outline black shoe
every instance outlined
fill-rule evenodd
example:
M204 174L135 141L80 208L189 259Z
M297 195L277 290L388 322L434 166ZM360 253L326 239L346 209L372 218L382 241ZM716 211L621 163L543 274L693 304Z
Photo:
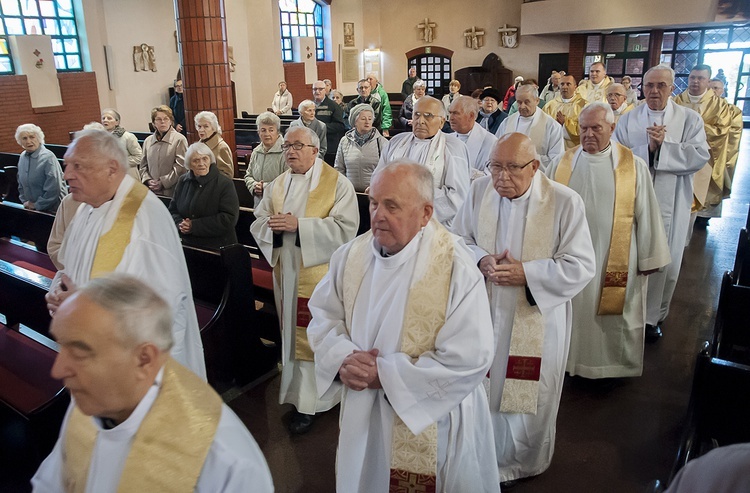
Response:
M705 217L697 216L696 219L694 227L704 229L708 226L710 218L709 217Z
M510 489L514 487L520 482L517 478L516 480L512 480L501 482L500 485L501 491L504 491Z
M301 413L295 411L291 421L288 427L289 432L295 435L299 435L307 433L311 428L313 424L314 420L314 415L301 414Z
M650 324L646 324L645 329L645 341L651 343L658 341L663 335L660 325L655 326Z

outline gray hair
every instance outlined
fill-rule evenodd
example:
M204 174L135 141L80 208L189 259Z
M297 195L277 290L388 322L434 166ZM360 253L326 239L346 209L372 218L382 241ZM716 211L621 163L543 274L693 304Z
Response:
M415 103L415 107L419 103L424 104L423 101L429 101L431 100L437 103L438 109L437 114L443 118L447 120L447 112L443 103L430 95L426 95L422 97Z
M101 111L101 115L108 114L109 114L119 123L121 119L120 115L115 109L111 108L107 108Z
M425 203L433 204L434 200L434 179L431 171L421 164L415 161L408 159L402 158L387 163L382 167L378 167L372 177L371 183L386 173L394 173L403 170L413 177L416 182L416 187L415 191Z
M621 89L623 93L627 93L627 90L626 90L624 85L619 83L612 83L607 89L606 94L607 92L607 95L611 92L616 89Z
M597 110L598 109L605 111L605 121L610 124L615 123L613 110L609 104L599 101L590 103L581 111L581 115L585 113L589 113ZM580 121L580 115L579 118Z
M286 133L285 137L288 137L292 132L299 131L303 131L307 134L310 139L310 144L319 149L320 149L320 139L316 133L311 129L307 127L303 126L296 126L288 129Z
M279 132L281 123L280 119L274 112L267 111L258 115L255 122L257 127L259 127L262 125L274 125Z
M313 106L311 107L315 107L315 103L312 100L306 99L302 101L301 101L298 106L298 110L301 114L307 107Z
M197 125L200 121L205 121L211 125L215 132L216 132L220 135L222 134L222 130L218 122L218 117L212 112L206 111L202 111L195 115L194 119L194 123Z
M22 146L21 139L22 135L26 133L35 134L41 145L45 143L45 137L43 132L40 127L34 124L29 123L27 124L23 124L17 127L15 134L15 138L18 144Z
M106 129L102 123L93 121L89 123L84 125L82 129L85 130L95 129L98 130L105 130L106 132Z
M459 111L465 114L472 114L474 119L476 119L479 110L475 99L468 96L460 96L454 100L449 107L449 111Z
M353 128L355 125L355 123L360 114L365 111L369 111L373 116L374 119L375 115L375 112L373 107L369 104L364 103L360 103L352 108L349 115L349 123Z
M199 141L190 145L187 149L185 153L184 160L184 167L190 170L190 164L195 155L204 156L209 156L211 165L216 164L216 158L212 151L205 143Z
M110 313L116 321L114 328L120 341L129 348L145 343L151 343L160 350L166 352L172 348L174 342L172 332L173 319L171 307L154 289L135 277L120 273L112 273L105 276L93 279L79 289L79 293Z
M413 84L413 88L420 87L426 88L427 85L425 81L420 79L417 79Z
M668 72L672 84L674 84L675 78L675 72L669 65L663 64L659 64L655 66L648 69L643 76L643 80L652 72L659 71L663 71Z
M128 155L125 147L121 144L120 139L109 132L105 130L95 129L85 129L75 133L75 137L65 154L67 156L77 145L81 141L85 139L91 147L92 152L107 160L115 160L119 166L121 171L126 173L129 168L127 159Z
M516 94L524 93L528 93L534 98L539 99L539 92L538 87L532 84L521 84L516 90Z

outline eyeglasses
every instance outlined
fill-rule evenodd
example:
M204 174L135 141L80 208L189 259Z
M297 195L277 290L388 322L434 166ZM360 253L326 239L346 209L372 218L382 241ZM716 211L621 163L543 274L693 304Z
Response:
M285 143L281 145L282 150L286 152L287 151L291 148L297 151L301 150L305 147L317 147L315 146L310 144L306 144L299 142L295 142L293 143Z
M418 120L419 118L423 118L428 122L432 120L434 118L439 116L431 113L427 113L415 112L413 114L413 120Z
M504 166L499 164L496 164L491 161L486 162L486 166L490 171L491 173L499 175L503 172L510 175L519 175L524 168L525 168L535 160L532 158L531 160L523 165L512 164Z

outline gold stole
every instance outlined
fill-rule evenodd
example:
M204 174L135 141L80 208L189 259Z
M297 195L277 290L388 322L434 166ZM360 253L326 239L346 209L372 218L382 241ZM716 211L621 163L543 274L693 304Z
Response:
M222 400L215 391L191 372L170 357L164 369L162 386L150 410L143 420L135 435L119 481L118 492L150 491L179 492L194 491L204 463L217 430L222 409ZM75 406L70 416L63 446L63 475L65 491L69 493L83 493L86 489L90 463L98 432L90 417L86 416Z
M307 267L300 265L298 277L296 316L296 325L294 339L294 359L305 361L314 361L314 354L309 344L306 331L310 321L311 317L308 307L309 298L318 283L328 271L328 263ZM339 173L323 162L317 187L309 192L304 217L326 218L335 204L336 187ZM282 214L285 197L285 183L292 170L287 170L275 180L275 184L272 193L273 214ZM278 264L274 267L275 275L280 276L282 266Z
M615 186L615 198L613 224L605 274L600 300L598 315L621 315L624 308L629 268L629 260L634 218L636 188L637 182L634 157L632 151L619 143L612 143L617 149L618 163L614 170ZM555 175L555 181L568 186L572 171L573 159L579 148L577 147L566 152L561 160Z
M436 337L445 322L451 280L454 249L453 238L449 232L433 218L431 222L436 232L431 246L425 274L411 286L407 300L401 337L400 351L406 353L415 361L423 353L434 350ZM436 491L437 457L437 423L433 423L416 437L396 414L394 420L391 450L390 493L397 493L415 491L431 493ZM347 258L344 275L344 302L346 328L350 330L354 303L366 270L370 263L372 232L368 232L354 240Z
M126 248L130 243L133 226L137 212L149 191L147 187L139 183L135 182L123 201L111 229L100 237L97 246L90 275L91 280L114 271L121 261Z
M509 355L500 407L500 412L513 413L536 414L537 407L544 335L544 319L538 307L529 305L524 287L516 287L517 299L512 328ZM523 235L521 262L552 257L553 251L555 199L554 190L549 179L538 172L539 178L535 177L528 208ZM499 199L493 186L489 182L480 206L477 245L488 252L494 252L496 247L498 216L498 209L492 206L492 202ZM490 296L494 285L487 283Z

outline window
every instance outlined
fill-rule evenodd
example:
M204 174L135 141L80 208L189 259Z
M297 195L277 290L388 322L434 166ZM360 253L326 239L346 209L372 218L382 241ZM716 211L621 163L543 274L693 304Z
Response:
M0 0L0 70L0 74L15 74L8 42L7 35L21 35L42 34L51 36L55 65L58 71L82 71L83 67L80 44L72 0Z
M607 75L613 78L616 82L620 82L623 76L627 75L631 77L631 87L638 88L641 83L644 69L648 65L650 33L617 33L605 35L596 34L587 36L585 63L585 73L588 74L591 65L596 62L601 62L605 64Z
M279 0L281 33L282 61L287 62L293 62L292 37L314 37L316 41L316 60L321 61L325 60L323 17L322 7L313 0Z
M433 96L440 97L448 93L448 88L451 78L451 59L447 57L435 54L427 54L423 55L418 55L408 60L409 68L414 67L417 69L417 77L423 80L426 84L426 93Z

